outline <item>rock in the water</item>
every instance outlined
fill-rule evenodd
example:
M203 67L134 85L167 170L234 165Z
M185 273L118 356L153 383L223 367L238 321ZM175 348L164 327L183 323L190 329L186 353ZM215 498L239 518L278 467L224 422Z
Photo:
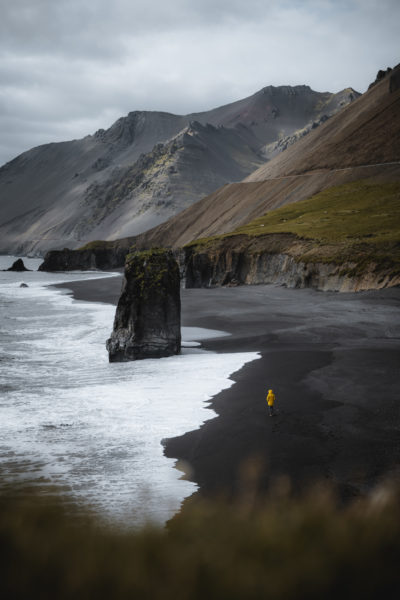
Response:
M181 347L180 314L180 277L179 266L171 251L160 249L154 249L149 251L141 252L136 251L128 255L125 267L125 276L114 322L114 327L111 337L106 343L110 362L164 357L179 354Z
M25 266L22 259L17 259L12 265L11 267L6 270L9 271L15 271L19 272L26 271L30 271Z
M29 286L25 283L21 283L19 287L22 288L28 288Z

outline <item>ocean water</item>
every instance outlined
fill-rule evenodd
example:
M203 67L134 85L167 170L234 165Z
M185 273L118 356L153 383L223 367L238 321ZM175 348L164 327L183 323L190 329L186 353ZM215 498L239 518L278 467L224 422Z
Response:
M228 377L247 362L258 358L258 353L216 354L202 350L199 340L225 333L186 327L182 331L185 347L179 356L125 363L109 363L105 343L112 329L115 309L112 305L75 301L65 291L52 288L50 284L114 275L98 273L40 273L35 271L24 273L0 272L0 464L1 486L20 482L40 486L41 494L57 486L75 505L93 508L103 521L130 527L149 521L162 524L178 511L182 501L196 490L196 485L181 478L182 473L175 468L175 462L163 455L163 440L197 428L216 414L207 407L210 398L233 383ZM8 268L16 257L0 257L0 269ZM37 259L23 259L28 268L36 269L41 261ZM24 281L29 287L19 287Z

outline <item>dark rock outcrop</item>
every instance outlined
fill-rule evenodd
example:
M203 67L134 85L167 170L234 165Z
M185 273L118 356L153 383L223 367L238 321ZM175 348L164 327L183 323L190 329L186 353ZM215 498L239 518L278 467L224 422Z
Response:
M22 259L17 259L12 265L11 267L7 269L7 271L11 271L20 272L28 271L31 269L27 269L24 264Z
M230 253L226 255L222 255L215 261L206 254L195 256L188 265L185 287L190 288L248 285L276 284L291 288L312 288L323 291L354 292L373 289L380 289L400 284L400 276L389 273L374 273L375 264L371 264L371 268L358 276L351 273L357 270L357 264L350 261L341 265L330 263L314 263L298 261L288 254L272 254L248 255L244 253Z
M376 78L369 86L368 89L372 88L374 86L387 76L387 75L391 73L392 69L393 68L389 67L385 70L380 69L377 73Z
M179 267L171 251L160 249L155 249L145 252L134 252L128 255L125 267L125 276L121 293L116 312L113 331L106 345L109 355L110 362L123 361L171 356L180 352L181 344L180 317L180 276Z
M393 70L390 77L389 86L389 93L393 93L400 89L400 62Z
M101 242L102 246L75 250L68 249L49 251L45 256L44 261L39 267L38 271L48 271L52 272L59 271L82 270L93 270L98 269L103 270L119 268L123 267L128 249L125 247L108 247L106 242Z
M389 264L376 262L379 257L357 256L350 253L348 260L338 261L323 255L322 247L317 246L310 240L303 240L292 234L281 233L255 238L240 236L234 238L216 239L203 247L194 245L185 247L181 259L183 263L183 277L186 288L208 288L224 286L272 284L283 285L290 288L312 288L322 291L354 292L365 290L379 289L400 285L400 273ZM333 251L331 246L326 246L327 250Z
M291 135L283 137L272 143L268 144L263 148L262 152L264 159L271 160L275 156L282 152L295 143L300 139L327 121L331 115L324 114L318 119L310 122L303 128L296 131ZM359 94L355 92L357 98Z
M399 82L400 64L398 64L392 68L387 66L386 70L379 70L374 81L369 85L368 89L373 87L383 79L390 75L390 79L389 86L391 93L397 90Z
M22 288L28 288L29 286L25 283L21 283L19 287Z

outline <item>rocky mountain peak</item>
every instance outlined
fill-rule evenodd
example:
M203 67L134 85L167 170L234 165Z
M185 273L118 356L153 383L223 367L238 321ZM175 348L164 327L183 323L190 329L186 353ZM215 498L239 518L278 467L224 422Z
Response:
M268 86L248 97L206 112L178 115L160 111L133 111L115 121L109 129L100 129L93 135L77 140L44 146L28 151L0 170L0 239L5 252L25 244L26 251L35 251L80 246L93 239L112 239L131 236L151 228L225 184L241 180L264 163L263 148L312 124L349 102L351 98L334 94L314 92L308 85L298 86ZM286 142L278 145L274 152L284 149Z
M279 96L293 96L312 93L312 89L308 85L304 85L290 86L289 85L275 86L270 85L263 88L260 92L262 95Z
M140 115L140 113L130 113L125 117L119 118L110 128L107 133L108 142L117 142L126 145L131 144L134 140L137 127L141 120L142 122L145 117Z
M398 78L400 71L400 63L393 67L387 67L385 71L385 69L380 69L377 73L375 80L369 85L368 89L370 89L389 75L392 76L392 74L395 74Z

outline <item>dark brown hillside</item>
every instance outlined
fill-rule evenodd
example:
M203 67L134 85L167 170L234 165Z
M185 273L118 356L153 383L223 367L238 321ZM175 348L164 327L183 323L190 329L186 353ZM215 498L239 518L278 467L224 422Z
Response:
M391 85L397 81L400 70L400 65L393 70L391 77L385 78L353 103L345 108L313 133L303 139L249 176L245 181L259 181L279 176L302 173L317 169L332 169L389 162L400 161L400 85Z
M292 176L257 182L248 182L226 185L215 192L161 225L137 237L136 242L141 247L162 245L176 247L182 246L195 239L227 233L276 208L308 198L325 189L363 179L377 183L388 183L400 180L400 164L383 166L354 168L333 171L319 171L297 176Z

